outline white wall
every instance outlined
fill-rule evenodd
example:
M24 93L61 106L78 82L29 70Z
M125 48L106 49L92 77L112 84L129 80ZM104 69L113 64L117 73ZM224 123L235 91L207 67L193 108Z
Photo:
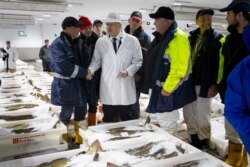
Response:
M32 60L39 59L38 55L40 47L44 44L44 39L49 39L50 43L52 43L55 38L59 36L62 30L61 25L47 25L49 24L43 25L37 24L33 26L27 26L24 28L13 27L10 29L0 29L0 47L5 47L5 42L6 40L10 40L12 44L12 46L16 47L19 52L19 56L21 60ZM145 31L151 36L151 39L153 39L152 32L154 31L153 27L155 27L152 22L151 24L153 24L148 26L145 25L143 26ZM185 29L186 27L186 23L189 21L178 21L178 26ZM24 36L19 36L20 31L24 32Z
M13 47L16 47L19 53L19 58L22 60L32 60L39 59L38 55L40 47L44 44L44 39L49 39L51 43L58 35L59 35L62 30L61 25L43 25L37 24L33 26L27 26L24 28L12 27L8 29L7 28L3 29L0 29L0 47L4 47L6 46L5 41L10 40ZM20 31L24 33L24 37L19 35Z

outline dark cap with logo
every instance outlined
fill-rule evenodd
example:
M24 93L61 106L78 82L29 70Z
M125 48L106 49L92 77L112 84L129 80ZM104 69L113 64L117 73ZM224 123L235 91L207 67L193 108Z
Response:
M71 27L71 26L75 27L79 27L83 25L84 24L76 19L76 18L70 16L68 17L67 17L63 20L62 25L63 30L67 28L65 27Z
M250 12L250 0L233 0L227 7L220 9L221 12L225 12L231 10L235 10L245 12Z
M203 8L205 9L201 9L197 12L196 17L196 21L198 18L198 17L203 15L208 14L212 16L214 15L214 11L213 10L208 8Z
M141 12L137 11L136 11L132 12L132 13L130 17L131 18L133 18L137 20L142 20L142 16Z
M174 12L171 8L164 6L160 7L159 7L157 11L154 13L149 14L150 17L155 19L160 18L166 18L164 19L174 20L175 18L175 16Z

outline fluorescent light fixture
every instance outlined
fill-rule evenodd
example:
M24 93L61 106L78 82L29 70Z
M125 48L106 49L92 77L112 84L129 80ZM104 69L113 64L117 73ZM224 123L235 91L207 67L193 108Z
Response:
M36 18L36 20L41 21L45 19L42 18Z
M142 10L138 10L142 13L146 13L146 10L140 9Z
M68 4L68 7L73 7L73 5L72 4Z
M44 14L43 16L48 18L52 16L48 14Z
M174 2L173 5L176 6L182 6L183 4L182 3Z

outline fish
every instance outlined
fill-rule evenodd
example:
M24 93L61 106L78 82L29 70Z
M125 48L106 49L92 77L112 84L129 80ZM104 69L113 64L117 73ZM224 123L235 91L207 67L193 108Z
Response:
M156 145L162 143L160 142L165 142L163 141L159 141L157 142L151 142L145 145L132 149L125 150L125 152L133 156L140 157L152 157L156 159L164 159L173 157L178 156L178 153L175 151L171 152L173 153L167 154L166 153L166 148L161 148L152 153L150 153L152 148Z
M0 120L11 121L24 120L36 118L32 115L20 115L16 116L10 115L12 116L8 115L0 115Z
M17 89L22 87L2 87L2 89Z
M103 151L100 141L98 139L94 141L89 147L88 152L87 150L86 154L91 154L95 153L99 151Z
M145 122L144 125L145 127L147 123L148 125L151 121L150 115L147 116L149 117L147 117Z
M106 167L130 167L130 165L126 164L124 164L121 166L115 164L110 162L107 162L107 163Z
M145 132L154 132L154 130L146 130L148 129L142 130L126 130L125 127L121 127L117 128L109 129L107 133L108 133L114 136L118 136L122 137L122 135L120 134L124 133L128 133L128 135L132 135L136 133Z
M12 99L11 101L15 103L19 103L22 102L22 99Z
M121 140L133 138L141 137L141 135L137 135L139 136L134 136L128 137L130 136L122 137L115 137L108 140L108 141L112 141Z
M16 104L14 105L5 106L4 108L8 110L9 111L13 111L21 109L29 108L33 108L39 105L35 104Z
M28 83L33 86L33 81L29 79L28 78Z
M106 167L121 167L117 165L110 162L107 162L107 163Z
M153 146L153 144L155 143L151 142L147 144L136 148L125 150L125 152L131 155L136 156L142 157L148 154L149 154L150 151Z
M182 149L182 144L178 145L176 145L176 149L182 153L184 154L185 153L185 149L183 147Z
M181 164L174 165L174 167L198 167L200 163L198 162L201 160L193 160L195 161L190 161L183 163L179 163Z
M10 127L6 127L6 129L10 129L12 133L18 134L27 133L28 133L32 132L34 128L30 127L29 128L29 124L20 124Z
M47 162L40 164L36 166L33 167L65 167L66 166L69 161L70 163L70 160L66 158L61 158L53 160L51 162Z

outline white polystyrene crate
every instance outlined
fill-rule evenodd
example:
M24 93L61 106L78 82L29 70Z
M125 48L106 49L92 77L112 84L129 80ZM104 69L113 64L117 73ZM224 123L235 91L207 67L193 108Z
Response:
M135 167L147 167L145 166L151 167L155 166L156 167L180 167L182 166L178 164L189 163L196 161L200 161L200 164L195 164L195 162L192 166L192 164L181 165L183 166L187 166L206 167L229 167L231 166L222 161L204 152L200 152L198 153L188 154L181 156L171 158L167 159L152 161L147 161L141 162L137 164L133 165L130 166Z
M35 124L42 123L48 124L55 125L55 128L51 129L42 130L34 132L26 133L22 134L2 135L0 137L0 157L4 155L7 152L11 152L21 150L26 150L26 151L45 147L58 145L61 143L62 139L62 134L67 132L67 129L65 125L59 121L57 117L56 116L53 118L51 118L47 120L21 121L18 122L20 123L6 123L1 125L0 128L2 128L10 126L23 124L27 123L31 123Z
M13 160L2 162L0 162L0 167L27 167L36 166L43 163L52 161L53 160L61 158L70 158L75 155L82 152L88 150L85 148L80 148L82 149L77 149L73 150L60 152L56 153L52 153L50 154L37 156L26 158L21 159Z
M184 149L187 154L196 152L200 152L200 150L169 134L164 130L158 127L153 124L147 124L145 128L152 130L155 132L145 133L142 134L138 137L126 139L121 140L109 141L102 140L101 133L108 130L108 129L121 127L136 126L137 126L143 123L139 120L133 120L131 121L127 121L116 123L105 124L103 125L90 127L88 130L84 131L85 130L80 130L80 134L86 139L88 144L90 145L92 143L97 139L99 140L101 144L104 149L116 149L136 147L146 144L150 142L155 142L163 140L170 140L174 142L175 144L180 146Z
M210 139L210 148L216 150L220 156L225 157L226 157L227 153L228 144L228 140L225 136L224 118L223 116L221 117L211 119L211 133L212 135Z
M10 122L15 123L20 123L20 120L10 120L12 121L1 119L2 116L16 116L31 115L35 118L31 119L25 119L26 121L28 120L32 121L33 120L44 120L49 119L55 117L57 117L56 113L52 110L49 104L46 104L42 106L39 106L39 108L26 110L7 112L0 112L0 127L3 124Z
M35 111L39 109L39 107L46 105L47 105L49 104L42 101L38 100L40 101L36 100L38 101L26 102L17 103L7 104L1 104L0 108L0 112L9 112L22 111L31 110ZM10 110L7 108L14 107L16 105L26 105L30 104L34 106L30 108L22 108L18 109L18 108Z
M26 150L28 149L13 150L13 152L7 152L2 156L0 156L0 162L14 160L24 158L37 156L42 155L48 154L55 153L67 150L68 148L68 144L65 142L58 145L49 146L41 147L41 148Z

